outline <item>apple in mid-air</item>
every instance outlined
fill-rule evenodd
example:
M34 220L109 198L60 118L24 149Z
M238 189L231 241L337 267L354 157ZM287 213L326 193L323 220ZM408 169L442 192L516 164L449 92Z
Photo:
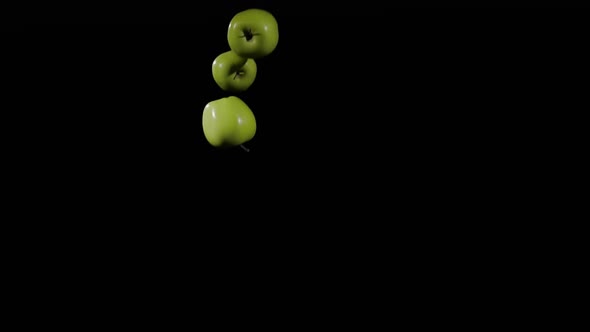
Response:
M202 123L204 134L207 140L212 146L220 148L226 148L240 145L252 139L256 132L256 120L252 111L246 103L241 99L235 96L230 96L209 102L204 109L202 119Z
M247 58L258 59L266 56L274 51L278 43L279 38L278 23L274 16L269 12L262 9L252 8L240 12L234 15L229 24L227 35L228 42L231 49L240 56Z
M253 83L257 74L257 66L254 59L242 57L230 50L221 54L214 59L212 66L212 73L214 80L221 89L232 92L242 92L247 90Z

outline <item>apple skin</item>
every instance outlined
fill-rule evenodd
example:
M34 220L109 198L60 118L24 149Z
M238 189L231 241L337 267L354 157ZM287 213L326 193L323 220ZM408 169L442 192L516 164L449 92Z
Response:
M256 120L252 111L244 101L234 95L209 102L204 109L202 119L202 123L204 134L207 140L212 146L220 148L226 148L240 145L252 139L256 132Z
M231 50L221 54L214 59L212 66L212 73L214 80L221 89L225 91L236 92L242 92L247 90L252 85L256 78L257 72L257 66L254 59L241 57Z
M274 16L269 12L262 9L252 8L237 13L231 20L228 28L227 37L230 48L239 55L247 58L258 59L266 56L273 52L278 44L279 36L278 24Z

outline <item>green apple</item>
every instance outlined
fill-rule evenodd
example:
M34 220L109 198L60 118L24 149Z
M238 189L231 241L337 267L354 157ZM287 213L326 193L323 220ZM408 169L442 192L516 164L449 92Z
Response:
M230 48L239 55L243 57L257 59L268 55L274 51L278 43L279 37L278 25L274 16L266 10L253 8L237 13L231 20L228 28L227 37Z
M253 59L241 57L231 50L221 54L214 59L212 67L212 72L214 80L220 88L225 91L238 92L246 91L253 83L257 74L257 67L256 63Z
M252 111L244 101L234 96L230 96L209 102L205 107L202 118L202 123L204 134L208 142L213 146L221 148L231 147L240 145L252 139L256 132L256 120Z

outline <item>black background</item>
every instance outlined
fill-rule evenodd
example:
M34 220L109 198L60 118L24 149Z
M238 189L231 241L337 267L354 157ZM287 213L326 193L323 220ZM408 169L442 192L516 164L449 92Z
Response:
M47 190L63 187L71 193L108 192L122 202L179 202L179 207L189 208L192 201L232 206L224 211L239 214L247 210L258 216L301 212L300 218L307 219L321 211L325 217L348 210L365 219L370 211L391 211L410 206L423 213L438 213L441 209L469 215L467 205L478 211L496 210L487 204L528 185L510 179L531 177L531 166L527 161L550 143L534 131L547 131L540 123L550 119L557 103L569 102L581 86L572 86L563 75L573 72L582 48L575 31L583 31L581 21L568 18L568 11L549 12L538 8L470 8L457 6L399 5L354 5L320 8L264 2L245 2L235 5L195 6L189 10L142 15L92 17L72 16L59 22L5 25L6 60L7 95L16 101L5 115L18 115L19 121L4 122L18 131L10 139L19 157L12 160L35 181L50 183ZM280 25L280 42L274 53L258 61L259 74L250 90L239 95L254 111L258 128L255 138L245 144L249 153L237 147L221 151L207 144L200 125L203 108L208 102L228 95L217 87L210 72L213 58L228 49L226 33L229 20L239 11L254 7L265 8L274 14ZM194 211L211 210L201 205Z
M268 302L304 295L315 299L323 288L326 299L345 299L392 290L411 292L415 307L421 304L416 292L440 295L434 307L447 307L446 299L457 298L457 288L467 287L464 304L486 297L470 290L502 292L502 280L512 279L490 266L501 266L517 272L537 257L525 243L539 227L529 228L524 221L536 207L530 193L545 188L538 166L550 161L545 153L559 124L547 125L559 111L570 106L583 85L571 84L566 75L576 73L584 44L578 34L586 20L564 11L527 8L462 8L458 6L343 4L324 9L302 4L278 5L257 1L243 1L238 5L212 5L187 9L120 12L109 10L110 15L79 15L4 26L4 70L6 105L3 124L12 155L3 164L16 166L6 175L17 184L10 197L16 204L24 239L14 252L31 251L30 259L20 261L36 267L36 276L61 266L79 271L65 283L85 282L87 274L102 280L95 289L108 294L107 280L150 303L150 276L163 276L168 288L184 294L217 282L246 299L258 298L258 289L279 289ZM233 14L253 6L270 10L279 21L280 39L276 51L258 62L258 76L250 90L240 95L256 114L258 130L247 151L238 148L219 151L208 144L202 134L201 117L205 103L227 95L216 86L211 75L211 61L227 49L226 28ZM363 281L345 282L357 276Z
M30 125L41 135L39 150L59 157L99 159L88 163L120 163L155 174L164 173L200 182L202 168L209 164L214 170L242 167L263 182L271 175L279 179L314 178L318 174L347 181L371 182L372 177L391 179L392 174L410 176L419 170L427 174L471 171L498 159L498 151L510 147L504 143L516 138L520 125L542 94L539 82L556 73L545 62L557 48L566 44L561 35L528 10L429 8L339 6L336 10L306 11L303 6L283 7L261 3L244 4L206 9L194 8L191 22L184 24L114 23L60 24L34 24L12 27L19 46L11 49L17 60L18 80L28 91L22 105L31 104L24 112L30 115ZM280 42L274 53L259 61L259 75L250 90L241 95L257 116L258 130L254 139L246 144L249 154L239 148L220 151L210 146L202 135L201 116L205 103L228 95L216 86L210 74L212 59L228 49L226 37L227 23L236 12L256 5L272 11L280 24Z
M242 213L239 207L274 206L283 211L306 211L305 216L316 207L328 214L350 209L358 213L409 206L430 214L419 207L428 201L435 211L471 205L480 210L490 201L482 196L510 194L511 178L523 178L530 170L526 162L546 144L530 132L542 128L536 124L552 116L546 110L569 99L559 94L568 81L561 78L573 65L582 45L574 38L581 25L558 10L550 21L545 10L537 8L463 8L459 6L387 5L342 6L309 10L310 6L250 2L237 5L196 6L175 16L115 15L85 20L73 16L58 23L6 25L7 54L12 56L5 67L15 75L7 95L19 97L12 107L22 120L13 141L18 147L20 168L29 171L32 178L81 191L109 192L125 201L177 200L236 205L227 211ZM203 107L210 101L230 95L217 87L210 72L213 58L228 49L226 34L229 21L237 12L254 6L272 11L280 25L280 42L275 52L258 61L259 72L253 87L238 95L252 108L257 120L257 135L245 145L249 153L238 147L221 150L208 145L200 126ZM266 209L252 210L261 215L275 214Z

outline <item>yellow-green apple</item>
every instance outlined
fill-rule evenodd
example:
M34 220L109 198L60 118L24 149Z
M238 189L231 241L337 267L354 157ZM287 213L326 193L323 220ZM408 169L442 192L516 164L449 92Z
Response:
M256 120L252 111L246 103L241 99L235 96L229 96L209 102L204 109L202 119L202 125L205 137L212 146L220 148L226 148L240 145L252 139L256 132Z
M278 43L279 37L278 23L274 16L269 12L265 10L256 8L252 8L240 12L234 15L229 24L227 35L228 42L231 49L239 55L243 57L257 59L267 56L274 51Z
M238 92L246 91L253 83L257 74L257 66L255 60L237 55L236 53L230 50L221 54L214 59L212 66L212 73L214 80L220 88L225 91Z

